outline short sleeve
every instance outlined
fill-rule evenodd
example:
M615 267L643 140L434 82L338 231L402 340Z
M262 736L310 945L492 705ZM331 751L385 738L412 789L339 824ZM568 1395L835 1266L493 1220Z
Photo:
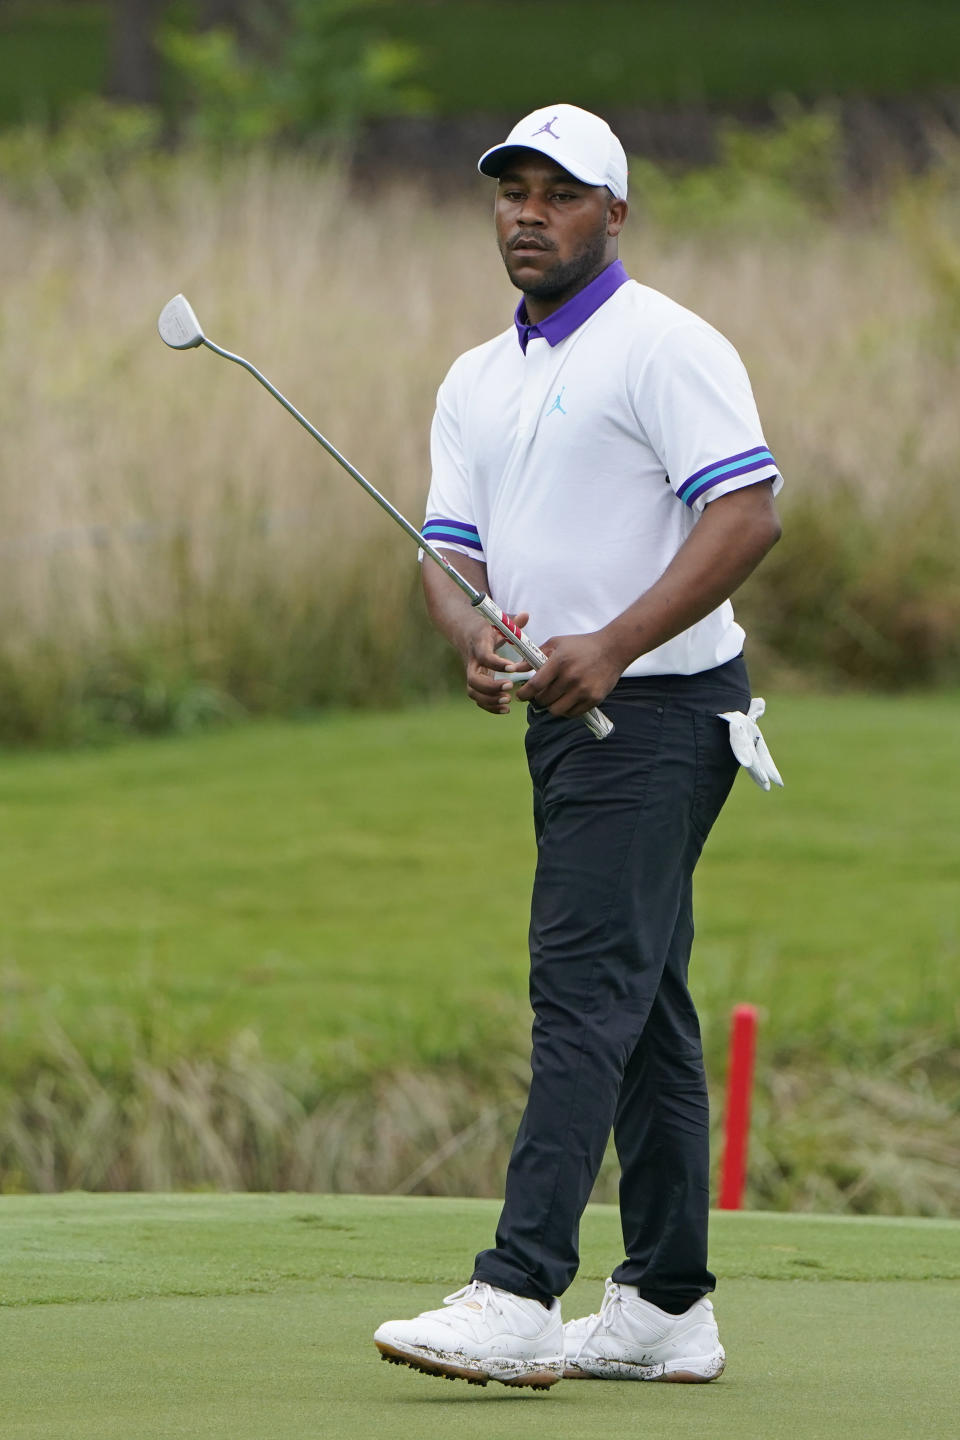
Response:
M774 457L766 445L748 375L734 347L712 327L692 321L670 329L647 359L634 393L634 403L650 443L662 463L674 492L689 508L700 511L706 503L722 495L765 479L772 479L775 494L783 485Z
M431 452L432 474L422 535L434 546L483 559L483 547L475 519L468 469L464 457L456 401L457 389L455 375L451 372L440 387L431 432Z

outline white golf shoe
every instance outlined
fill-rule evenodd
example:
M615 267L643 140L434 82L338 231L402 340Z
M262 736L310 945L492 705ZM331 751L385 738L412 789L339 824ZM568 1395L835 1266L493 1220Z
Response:
M704 1297L679 1316L672 1315L639 1298L635 1287L607 1280L603 1304L599 1313L566 1323L564 1377L577 1379L598 1378L704 1383L720 1377L726 1360L710 1300Z
M550 1308L479 1281L474 1282L444 1299L444 1308L425 1312L412 1320L387 1321L374 1333L374 1342L385 1360L428 1373L484 1386L491 1378L506 1385L545 1389L563 1377L564 1337L559 1301L554 1300Z

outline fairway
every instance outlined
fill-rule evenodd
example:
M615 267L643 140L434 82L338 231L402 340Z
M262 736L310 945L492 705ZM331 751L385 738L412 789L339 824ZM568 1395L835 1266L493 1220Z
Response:
M394 713L340 713L71 753L0 754L0 824L13 841L0 856L0 1167L3 1190L187 1189L406 1192L419 1186L422 1164L432 1193L490 1195L498 1182L525 1091L529 1034L526 935L533 843L521 713L497 721L461 700ZM752 1204L766 1208L955 1215L958 1201L954 1054L960 902L956 856L956 697L772 696L763 726L787 787L768 796L740 777L697 874L697 934L692 971L714 1098L723 1079L730 1006L747 1000L762 1013L751 1169Z
M175 1052L220 1051L244 1028L257 1031L267 1055L281 1059L307 1053L332 1078L388 1066L436 1064L502 1042L505 1020L524 1041L528 1029L526 931L534 851L521 713L495 720L461 700L392 714L334 712L305 724L269 722L196 737L134 742L96 752L0 756L0 824L18 840L0 856L1 1082L32 1062L54 1022L82 1052L109 1058L138 1025ZM946 694L918 698L771 696L763 727L788 788L767 796L740 777L697 876L698 935L693 972L709 1045L733 1002L746 999L765 1007L765 1043L833 1045L842 1056L943 1026L953 1007L958 940L956 697ZM460 916L471 928L467 944L451 940Z
M862 1436L898 1440L908 1431L929 1440L953 1440L956 1434L956 1335L960 1319L960 1222L727 1214L714 1216L712 1263L722 1277L716 1303L729 1365L720 1383L696 1387L565 1381L547 1395L452 1384L380 1364L370 1338L379 1321L427 1308L465 1281L473 1253L488 1240L499 1208L493 1201L318 1196L69 1196L0 1198L0 1374L4 1440L169 1440L179 1436L231 1440L298 1440L319 1435L347 1439L541 1436L547 1423L553 1436L590 1440L631 1433L741 1440L816 1440ZM618 1217L611 1207L593 1206L583 1221L581 1276L563 1302L567 1316L598 1305L604 1277L618 1258Z

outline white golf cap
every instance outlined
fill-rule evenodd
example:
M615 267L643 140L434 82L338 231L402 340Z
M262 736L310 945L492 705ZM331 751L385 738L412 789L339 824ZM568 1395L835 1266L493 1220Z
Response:
M556 104L537 109L515 125L504 142L486 151L478 163L479 172L496 177L501 173L508 152L518 148L531 149L546 154L577 179L587 184L608 187L616 198L626 200L628 176L626 155L620 142L602 118L573 105Z

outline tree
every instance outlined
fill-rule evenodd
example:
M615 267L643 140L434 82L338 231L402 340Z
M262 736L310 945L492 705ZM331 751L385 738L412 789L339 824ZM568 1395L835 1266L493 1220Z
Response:
M169 0L113 0L113 15L111 35L111 50L108 92L112 97L141 104L154 104L158 102L160 64L155 39Z
M112 0L111 49L108 93L115 98L142 104L157 104L160 98L161 55L158 46L158 36L171 5L169 0ZM218 27L227 27L249 40L253 37L249 20L252 9L251 0L200 0L193 7L196 30L203 31Z

